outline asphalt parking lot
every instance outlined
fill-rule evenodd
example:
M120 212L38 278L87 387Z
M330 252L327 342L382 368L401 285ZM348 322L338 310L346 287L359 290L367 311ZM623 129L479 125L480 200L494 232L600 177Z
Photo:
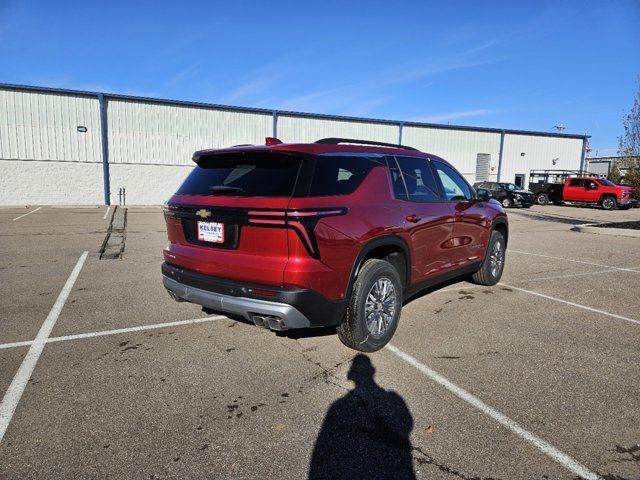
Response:
M165 292L160 279L161 250L167 240L160 208L129 208L125 251L122 260L98 260L98 252L108 226L107 208L0 208L0 390L4 396L0 419L0 478L283 478L566 479L571 478L640 479L640 239L570 231L573 223L605 219L640 220L640 210L605 212L597 209L535 206L527 211L509 210L511 230L503 283L489 289L464 282L450 284L406 304L392 346L364 357L342 346L336 336L327 332L281 335L221 316L205 316L196 305L174 303Z

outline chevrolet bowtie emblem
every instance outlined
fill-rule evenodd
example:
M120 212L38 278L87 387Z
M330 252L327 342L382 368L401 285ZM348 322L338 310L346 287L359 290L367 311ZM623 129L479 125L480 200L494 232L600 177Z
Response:
M207 210L203 209L201 209L197 211L194 213L201 218L206 218L211 216L211 212Z

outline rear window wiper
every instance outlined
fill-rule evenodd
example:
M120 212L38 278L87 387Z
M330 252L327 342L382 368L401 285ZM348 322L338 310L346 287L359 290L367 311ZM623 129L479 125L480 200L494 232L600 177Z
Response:
M242 192L244 189L240 187L231 186L225 185L217 185L213 186L209 186L209 191L213 193L228 192Z

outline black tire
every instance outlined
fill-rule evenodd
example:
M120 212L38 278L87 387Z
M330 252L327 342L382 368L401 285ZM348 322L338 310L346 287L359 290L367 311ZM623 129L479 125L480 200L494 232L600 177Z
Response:
M601 204L602 208L607 211L616 209L617 206L617 202L615 197L611 196L607 196L602 199Z
M510 208L514 205L511 199L512 198L506 197L501 200L502 207L505 208Z
M539 193L536 197L536 203L537 203L541 205L546 205L550 203L549 197L544 193Z
M337 327L338 336L345 346L363 352L373 352L382 348L390 341L399 323L402 305L402 284L399 274L392 264L384 260L376 259L371 259L366 261L360 270L355 280L346 314L341 325ZM366 311L369 294L374 294L374 285L379 281L387 280L393 285L395 296L393 314L384 331L379 334L373 332L367 324Z
M480 285L491 286L497 284L500 280L504 267L506 256L506 246L503 234L494 229L491 234L487 248L485 258L481 267L477 272L472 275L473 282ZM494 272L494 265L492 262L492 255L496 254L494 248L497 243L499 246L499 250L501 253L501 261L498 269Z

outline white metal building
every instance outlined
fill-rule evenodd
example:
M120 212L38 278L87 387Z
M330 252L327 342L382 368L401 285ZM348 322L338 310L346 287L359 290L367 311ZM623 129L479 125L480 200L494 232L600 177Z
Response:
M275 136L287 143L310 142L327 137L353 138L405 144L442 157L454 164L471 183L477 180L501 180L528 185L529 171L533 169L582 169L584 165L586 136L489 128L468 127L322 115L185 102L90 92L0 84L0 205L94 205L117 202L120 186L126 189L127 204L160 204L167 200L193 167L191 157L194 150L251 143L263 144L266 136Z

